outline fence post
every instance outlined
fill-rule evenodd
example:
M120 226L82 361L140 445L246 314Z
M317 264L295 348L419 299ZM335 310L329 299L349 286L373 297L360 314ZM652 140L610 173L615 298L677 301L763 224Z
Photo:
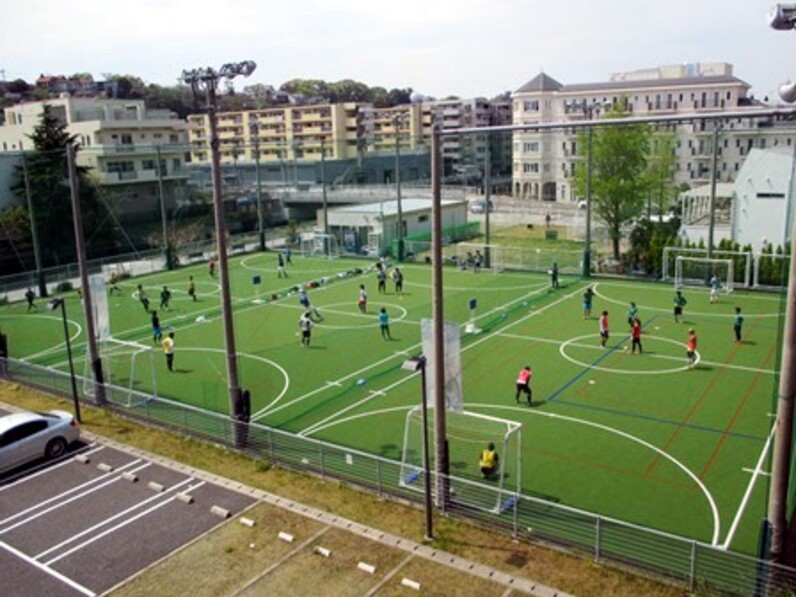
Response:
M319 443L319 444L320 469L321 477L325 480L324 458L323 443Z
M516 540L519 536L518 529L518 514L520 499L520 494L515 494L515 497L513 509L513 525L512 538Z
M694 592L696 584L696 563L697 545L696 541L692 541L691 544L690 574L689 579L689 592Z
M597 515L596 519L596 523L595 552L595 562L600 562L601 542L601 517Z
M382 498L381 468L380 460L376 460L376 474L377 486L378 496Z
M273 436L273 431L269 427L268 432L268 444L269 460L273 466L274 461L274 457Z

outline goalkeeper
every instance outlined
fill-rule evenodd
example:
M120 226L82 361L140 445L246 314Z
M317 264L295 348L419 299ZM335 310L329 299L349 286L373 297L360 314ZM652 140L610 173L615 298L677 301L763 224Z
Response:
M496 453L494 443L490 442L485 450L482 451L479 463L480 469L485 479L489 479L491 477L497 472L499 464L499 458L497 452Z

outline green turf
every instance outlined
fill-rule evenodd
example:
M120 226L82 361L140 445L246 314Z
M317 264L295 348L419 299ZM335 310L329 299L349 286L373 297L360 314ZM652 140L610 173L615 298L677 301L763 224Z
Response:
M475 274L448 268L444 274L444 319L463 324L469 320L468 300L476 297L479 335L462 335L463 389L468 410L522 423L522 487L525 494L722 546L733 529L729 548L753 554L765 505L767 476L757 476L753 487L751 473L763 452L771 427L781 303L779 296L737 291L711 306L707 290L686 290L685 322L673 323L672 286L609 280L597 281L592 318L584 320L581 305L584 282L566 276L559 291L550 291L548 276L512 272ZM420 399L420 381L399 367L408 355L420 352L420 320L431 315L431 270L425 265L406 264L404 294L397 295L390 280L387 294L377 293L375 272L339 279L338 274L370 262L293 258L289 279L278 279L274 253L236 258L231 267L240 382L252 392L254 421L400 460L405 414ZM109 298L113 336L151 348L136 357L135 377L130 380L130 353L111 358L113 382L165 396L218 412L229 412L218 281L210 278L204 265L124 281L121 294ZM60 317L43 309L29 316L19 302L0 309L0 326L9 336L10 355L66 370ZM176 331L176 373L167 372L164 357L152 341L148 315L131 294L138 282L144 284L156 309L159 290L166 283L174 292L171 309L160 313L164 329ZM325 318L314 328L311 348L300 347L298 318L302 310L290 286L326 277L330 280L309 295ZM630 300L636 301L644 327L644 355L629 354L626 315ZM514 403L514 379L526 363L533 367L534 407ZM85 339L77 295L70 293L66 296L77 355L84 359ZM698 331L700 364L687 370L684 345L690 326ZM610 312L611 337L606 348L599 347L597 316L604 308ZM743 344L733 343L732 312L737 304L746 313ZM376 313L382 306L390 315L393 341L381 339ZM261 296L281 295L277 300L256 304L252 276L262 276ZM364 282L369 294L368 313L357 310L358 286ZM200 300L192 302L186 293L189 274L195 277ZM475 463L481 446L473 446L472 458ZM475 478L475 467L463 468Z

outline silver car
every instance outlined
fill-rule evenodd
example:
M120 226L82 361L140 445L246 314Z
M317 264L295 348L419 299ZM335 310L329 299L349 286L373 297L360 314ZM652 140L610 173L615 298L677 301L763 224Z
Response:
M54 410L47 413L21 412L0 416L0 474L29 462L43 457L50 459L57 458L65 453L69 445L79 438L79 427L72 414L59 410Z

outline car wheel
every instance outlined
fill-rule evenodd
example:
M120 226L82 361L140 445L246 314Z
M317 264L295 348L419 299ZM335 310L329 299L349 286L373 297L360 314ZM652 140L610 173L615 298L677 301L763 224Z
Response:
M68 445L64 439L59 437L51 440L47 443L45 450L45 456L49 459L53 459L58 457L64 454Z

